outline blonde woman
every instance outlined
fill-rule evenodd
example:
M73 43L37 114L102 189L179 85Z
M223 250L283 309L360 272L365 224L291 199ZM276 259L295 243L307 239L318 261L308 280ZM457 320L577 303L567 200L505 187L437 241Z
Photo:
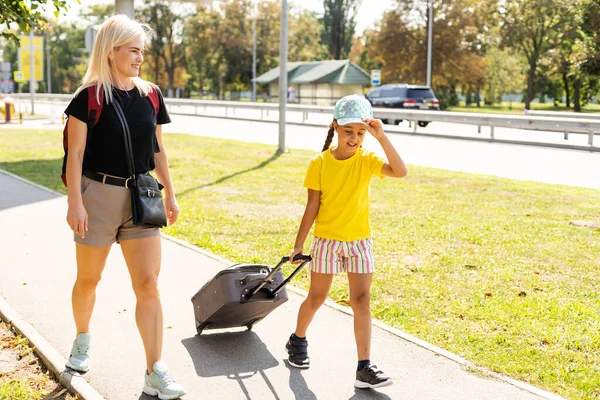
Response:
M65 112L68 117L68 157L66 161L66 182L68 189L68 205L67 222L73 231L76 244L77 277L72 294L72 305L77 333L66 367L83 373L90 369L90 342L89 325L95 301L95 293L111 247L115 241L119 243L128 268L137 300L136 321L145 349L147 367L143 392L164 399L175 399L185 394L183 388L172 379L165 363L161 361L163 334L163 316L157 281L161 264L161 241L159 229L133 225L130 195L127 185L128 169L122 128L114 108L115 101L121 105L131 132L135 174L144 173L154 170L158 179L164 186L164 203L168 221L171 225L177 220L179 211L170 176L161 125L171 122L157 86L138 77L143 58L146 37L144 26L123 15L116 15L104 22L99 30L83 82ZM104 99L99 117L90 114L89 96L99 104ZM150 98L157 102L158 107L154 108Z

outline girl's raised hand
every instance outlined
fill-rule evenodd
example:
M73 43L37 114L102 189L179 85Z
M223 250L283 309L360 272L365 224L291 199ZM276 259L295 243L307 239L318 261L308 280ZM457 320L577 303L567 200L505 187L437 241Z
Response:
M362 118L362 121L368 125L367 129L371 135L375 137L377 139L382 138L385 134L382 121L380 119L370 118Z

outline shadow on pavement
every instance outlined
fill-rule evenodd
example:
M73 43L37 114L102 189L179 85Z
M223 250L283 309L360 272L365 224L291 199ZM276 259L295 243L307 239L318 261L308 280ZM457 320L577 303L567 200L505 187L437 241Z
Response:
M142 393L138 399L139 400L157 400L158 397L156 396L151 396L146 394L142 392Z
M236 374L254 373L278 366L279 364L256 333L247 330L236 332L228 332L198 335L182 340L193 361L197 374L202 377L229 376Z
M55 182L57 186L62 184L60 177L61 165L62 160L24 160L13 162L0 162L0 191L0 210L2 210L56 198L57 195L26 183L7 174L3 173L5 171L32 181L43 182Z
M391 400L391 397L381 392L379 392L373 389L355 389L355 394L347 400L367 400L367 399L371 400L375 399L376 400Z
M286 359L284 362L285 366L289 369L290 373L289 382L289 386L295 396L295 400L317 400L316 396L308 387L300 369L290 366Z
M192 358L198 376L205 377L225 376L229 379L236 380L240 386L247 399L251 399L250 395L243 380L260 374L271 391L275 399L280 399L264 370L276 367L280 364L272 355L256 333L249 331L241 331L239 332L229 332L198 335L181 341Z

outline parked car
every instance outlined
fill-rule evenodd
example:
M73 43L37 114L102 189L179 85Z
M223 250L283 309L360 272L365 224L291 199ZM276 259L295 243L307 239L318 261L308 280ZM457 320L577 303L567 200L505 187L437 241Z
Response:
M385 84L370 91L366 97L375 109L376 107L387 108L401 108L427 110L439 110L439 101L435 96L434 92L431 87L426 86L403 84ZM430 123L427 121L418 121L418 126L425 127ZM399 124L402 120L398 119L393 121L394 124ZM389 123L389 119L381 119L385 124Z

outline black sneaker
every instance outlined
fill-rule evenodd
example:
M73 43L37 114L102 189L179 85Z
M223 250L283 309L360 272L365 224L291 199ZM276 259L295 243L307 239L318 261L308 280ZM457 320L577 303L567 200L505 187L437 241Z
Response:
M370 364L362 369L356 372L356 376L355 387L363 389L372 388L378 388L388 386L393 384L393 380L389 377L384 374L383 371L379 370L376 365Z
M298 339L293 340L290 338L285 346L289 356L288 360L290 365L297 368L307 369L310 365L310 359L307 352L308 343L306 339L296 338Z

